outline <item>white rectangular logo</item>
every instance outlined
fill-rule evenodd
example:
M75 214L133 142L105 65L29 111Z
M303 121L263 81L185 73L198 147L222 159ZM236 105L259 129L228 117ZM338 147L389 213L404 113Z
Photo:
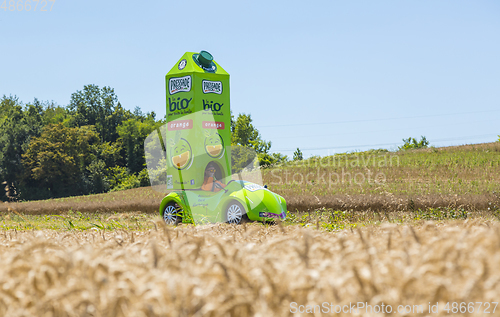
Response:
M174 78L170 78L169 81L169 91L170 95L172 95L179 92L189 92L191 89L191 76L183 76L185 77Z
M212 93L221 94L223 89L222 82L218 81L213 81L203 80L202 83L203 94Z
M167 175L167 189L173 189L173 176L171 175Z

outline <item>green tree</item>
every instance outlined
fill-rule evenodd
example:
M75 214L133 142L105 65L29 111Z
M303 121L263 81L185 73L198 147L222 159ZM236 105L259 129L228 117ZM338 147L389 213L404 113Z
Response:
M156 121L156 113L143 113L138 106L132 112L123 108L111 87L100 88L96 85L86 85L83 89L72 94L69 107L61 107L51 102L41 102L36 98L33 103L24 105L15 97L3 97L0 101L0 184L6 185L9 192L20 192L23 199L36 199L81 194L105 192L112 188L128 188L132 186L145 186L150 182L144 169L144 139L152 130L164 123L167 119ZM116 176L112 167L128 170L125 179L114 184ZM2 190L0 194L0 200L6 200Z
M258 157L257 153L253 149L239 145L231 145L231 165L232 173L237 173L248 166L252 166L254 162Z
M264 154L259 154L259 160L260 166L267 167L273 166L274 165L283 163L288 161L288 157L287 156L280 153L270 153L272 154L266 153L262 153Z
M2 118L6 117L9 111L16 106L21 106L20 102L16 96L10 96L8 97L4 95L0 101L0 118Z
M42 104L36 99L35 99L34 103L30 104L26 104L23 112L24 122L26 126L29 137L35 137L40 135L44 125L44 109ZM25 143L25 149L27 145L28 145L29 141Z
M397 149L402 150L417 149L426 148L427 148L429 144L425 136L421 136L421 140L419 141L418 141L414 138L409 137L408 139L403 139L404 144Z
M43 125L63 123L65 126L69 126L73 118L72 117L69 108L62 107L57 105L52 102L44 102L40 103L43 107ZM35 98L35 103L39 102Z
M112 142L105 142L103 143L97 143L93 144L91 152L95 154L98 159L103 161L106 167L108 168L112 166L121 165L126 161L122 157L122 146L120 142L110 143Z
M68 107L72 116L72 126L80 127L90 125L94 125L103 142L114 142L118 139L117 127L124 121L131 117L131 112L123 109L113 89L105 86L101 89L96 85L85 85L83 90L73 93Z
M269 153L271 146L271 142L262 140L262 138L258 130L253 126L251 116L250 114L239 114L235 121L234 118L231 114L231 144L234 148L236 145L253 149L257 153L260 166L266 167L288 161L288 157L278 153ZM243 166L252 159L245 151L239 150L238 152L241 154L235 162L233 162L233 166Z
M23 198L36 199L86 194L92 191L91 181L96 179L89 179L89 171L87 167L95 168L92 164L97 158L91 150L93 144L99 142L99 136L94 126L85 126L78 128L72 128L66 127L62 124L50 124L43 129L41 136L32 139L26 152L23 156L23 163L25 170L23 181Z
M234 134L235 128L235 123L234 116L231 110L230 115L230 130L232 135Z
M145 165L144 142L147 136L157 127L161 126L162 122L155 122L155 115L152 113L145 116L141 115L137 115L133 118L126 120L119 125L117 129L119 136L118 140L122 145L125 151L126 165L130 174L135 174L144 169Z
M232 134L231 139L231 145L241 145L241 146L253 148L257 153L262 154L268 153L271 146L271 142L263 141L259 132L253 125L252 122L251 115L243 114L239 114L237 118L234 122L234 127L231 123Z
M19 186L20 177L24 172L22 161L22 156L27 148L31 138L39 135L42 127L42 123L41 114L43 110L38 104L28 104L23 108L17 97L8 97L4 96L0 101L0 182L5 183L8 193L19 192L15 189ZM6 199L2 192L0 195L2 201Z
M293 155L293 159L294 161L298 161L303 160L303 155L300 149L298 147L297 149L294 153Z
M89 192L94 193L101 193L106 192L110 189L110 185L107 176L107 171L105 161L98 159L93 161L85 168L88 173L88 179L90 184L91 184Z
M0 176L0 180L6 187L6 191L12 194L16 191L15 189L18 180L17 175L22 172L21 156L22 152L22 145L24 142L25 128L22 124L23 113L16 97L9 97L3 96L0 105ZM7 198L4 194L3 185L0 192L1 200L6 200Z

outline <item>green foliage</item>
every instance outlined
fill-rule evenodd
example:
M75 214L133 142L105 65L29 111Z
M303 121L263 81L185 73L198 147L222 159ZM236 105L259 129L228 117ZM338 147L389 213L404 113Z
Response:
M90 166L95 157L91 152L92 144L98 142L99 136L93 126L86 126L79 128L70 128L66 127L61 124L50 124L43 129L40 137L33 138L30 143L26 153L22 155L25 169L23 180L23 184L25 188L24 194L24 198L40 198L37 196L49 193L51 197L60 197L68 195L75 195L89 193L87 173L86 167ZM41 193L37 189L44 189L47 191Z
M92 193L101 193L109 191L109 183L106 176L106 163L102 160L98 159L91 162L89 166L85 168L89 173L88 177L92 185L91 190Z
M272 155L265 153L258 155L259 159L259 165L263 167L268 167L273 166L276 162Z
M95 153L96 158L100 160L104 161L106 167L124 165L125 161L122 156L122 147L121 143L117 142L113 143L109 142L104 142L102 143L96 143L92 145L92 153Z
M35 102L32 104L28 104L24 107L23 116L24 122L20 124L25 124L27 135L30 137L35 137L40 135L44 125L44 111L42 106L35 98ZM23 144L24 150L26 150L29 140Z
M430 208L423 210L419 209L414 212L414 220L442 220L455 219L453 220L462 219L467 219L468 214L467 211L462 208L457 209L451 208L443 208L437 207L439 208Z
M153 186L160 185L164 185L167 179L167 174L166 170L167 170L166 166L167 166L166 160L162 162L163 166L157 165L159 166L155 169L147 169L148 173L148 180L152 187Z
M293 225L297 224L302 226L315 228L318 230L322 229L328 231L332 231L343 230L349 228L355 228L359 226L355 221L361 220L359 216L358 219L352 219L353 215L351 211L330 209L323 207L312 211L302 213L288 212L285 223Z
M130 173L138 173L145 167L144 146L144 142L146 138L151 132L162 124L161 122L158 123L154 121L154 116L150 116L145 118L138 117L129 119L123 122L116 128L119 135L118 141L121 142L126 154L126 164Z
M40 103L36 98L34 103L38 103L43 106L43 123L44 125L61 123L66 126L69 126L72 118L69 110L63 107L56 105L53 103Z
M117 191L129 189L136 188L140 187L140 182L139 177L133 174L129 174L127 175L121 179L120 183L115 187L110 190L113 191Z
M149 177L147 169L143 169L137 174L132 174L124 167L118 166L114 166L107 169L106 174L105 180L108 185L109 183L109 189L112 191L118 191L128 189L136 188L150 185L149 181Z
M23 112L23 107L16 97L8 97L4 96L0 101L0 181L4 181L6 186L6 195L1 195L1 200L10 199L17 199L17 189L19 185L20 177L24 172L22 161L22 156L26 150L32 137L39 136L42 126L42 119L41 115L42 109L38 104L33 105L27 104Z
M239 145L232 145L231 150L231 164L233 173L238 173L243 169L249 166L253 168L253 164L256 159L256 152L252 149Z
M119 187L122 181L129 176L129 174L126 167L120 166L112 166L107 169L106 174L106 179L108 183L111 190L113 190Z
M268 167L284 163L288 161L288 157L287 156L280 153L274 153L270 154L266 153L261 153L259 154L258 154L260 166L264 167Z
M13 97L4 97L0 102L0 176L2 181L5 181L7 186L14 187L16 182L16 175L22 171L20 161L22 153L22 145L26 142L27 134L27 128L24 123L22 109L18 102L17 98Z
M21 199L40 199L66 196L78 194L99 193L115 188L130 188L149 184L149 177L145 168L144 147L144 140L149 133L163 124L165 120L156 121L156 116L154 112L144 114L137 106L133 112L123 109L113 89L109 87L100 88L95 85L86 85L83 89L72 94L70 104L66 107L61 107L53 103L38 101L24 105L15 97L3 97L0 101L0 183L6 186L8 196L0 192L0 200L17 199L16 195L20 192ZM118 181L114 180L116 172L113 168L126 169L126 174Z
M135 212L123 212L119 213L113 212L102 212L82 213L78 211L71 211L63 215L55 215L39 214L35 215L29 214L4 214L0 215L1 224L0 228L3 230L16 230L20 231L31 230L66 230L70 231L79 230L93 230L97 229L110 231L127 229L134 230L140 230L155 229L154 221L157 217L157 213L146 213L138 214Z
M139 186L142 187L150 186L150 182L148 172L148 171L146 168L139 172L138 177L139 182Z
M288 161L288 157L283 155L280 153L269 153L271 146L271 142L262 140L261 136L258 130L253 126L251 116L246 114L239 114L235 121L231 115L231 130L232 134L231 139L231 143L234 149L235 145L254 149L258 155L259 165L264 167L268 167L273 165L282 163ZM240 151L243 155L239 155L237 159L233 159L233 165L234 167L233 172L240 170L244 166L248 165L249 160L253 159L242 151Z
M298 149L294 152L293 157L293 161L298 161L303 160L303 154L299 148L296 148Z
M82 90L72 94L70 105L66 107L61 107L53 103L41 102L36 98L33 103L24 105L14 96L0 98L0 182L3 186L0 195L0 200L13 199L41 199L81 194L105 192L114 187L127 188L149 183L147 172L143 171L145 163L143 148L144 138L157 126L162 125L162 121L156 121L154 112L145 114L137 107L133 113L122 108L112 88L108 87L100 88L95 85L86 85ZM127 169L127 176L117 184L110 184L108 170L112 167L122 167ZM3 195L5 186L7 194Z
M85 85L82 91L78 91L72 94L68 109L70 110L72 126L80 127L88 125L94 125L100 137L103 142L116 142L118 135L116 129L119 124L131 117L130 111L125 111L122 107L113 89L109 87L104 87L101 89L96 85Z
M239 114L238 117L234 123L234 130L232 123L232 128L231 145L239 145L252 148L258 153L262 153L267 154L271 146L271 142L263 141L259 132L253 125L252 122L251 115L243 114Z
M408 139L403 139L404 144L402 144L404 145L397 148L400 150L419 149L423 148L427 148L429 144L425 136L421 136L421 140L419 141L418 141L414 138L409 137Z

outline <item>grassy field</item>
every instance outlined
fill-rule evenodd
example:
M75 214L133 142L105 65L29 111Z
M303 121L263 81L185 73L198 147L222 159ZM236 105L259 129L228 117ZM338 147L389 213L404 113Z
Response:
M160 218L157 214L136 212L101 212L85 213L69 211L59 215L41 215L23 214L15 212L4 214L0 216L0 228L3 230L44 230L49 229L53 230L66 231L105 230L103 231L128 230L135 230L140 231L155 228Z
M397 224L415 225L423 221L481 220L494 222L499 220L500 213L488 211L467 211L463 209L439 209L430 208L413 212L407 211L391 211L385 212L369 211L345 211L322 208L313 211L289 213L287 219L278 225L283 226L296 226L313 228L318 230L335 231L352 228L357 228L386 223ZM0 214L0 229L21 231L32 230L83 231L91 230L108 231L141 231L153 229L157 229L162 221L158 213L128 212L88 212L70 211L59 214L32 214L13 211Z
M128 212L157 213L161 200L165 195L155 191L149 187L139 188L102 194L54 199L47 200L0 204L0 212L15 211L24 214L38 215L49 214L60 214L72 211L86 213L105 212L103 213L116 212Z
M344 305L365 306L356 313L342 313L338 316L382 316L373 312L390 305L394 316L446 316L452 314L455 305L472 303L475 312L467 316L483 316L488 302L490 316L498 315L498 306L493 310L500 297L500 273L496 268L500 266L500 228L497 222L479 218L472 220L437 222L419 221L410 226L391 223L333 232L295 226L265 226L257 224L242 226L219 225L167 227L158 221L155 228L142 230L51 230L29 231L8 230L0 233L0 255L2 262L0 273L0 315L6 316L292 316L294 311L317 311L310 316L320 316L319 309L340 310ZM436 313L428 314L429 304L438 306Z
M347 210L416 210L424 208L463 208L469 210L486 210L494 205L500 206L500 142L483 144L393 152L378 150L313 158L270 169L264 170L263 177L264 183L268 184L272 190L284 196L292 209L305 210L320 207Z

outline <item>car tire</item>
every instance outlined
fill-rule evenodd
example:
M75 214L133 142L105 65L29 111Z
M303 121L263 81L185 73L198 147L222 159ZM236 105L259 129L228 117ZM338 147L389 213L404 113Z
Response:
M239 202L235 201L231 201L227 206L225 212L226 219L226 223L233 224L241 224L249 221L249 219L244 208Z
M182 208L175 202L169 202L165 207L165 208L162 215L163 219L167 225L177 225L182 222Z

